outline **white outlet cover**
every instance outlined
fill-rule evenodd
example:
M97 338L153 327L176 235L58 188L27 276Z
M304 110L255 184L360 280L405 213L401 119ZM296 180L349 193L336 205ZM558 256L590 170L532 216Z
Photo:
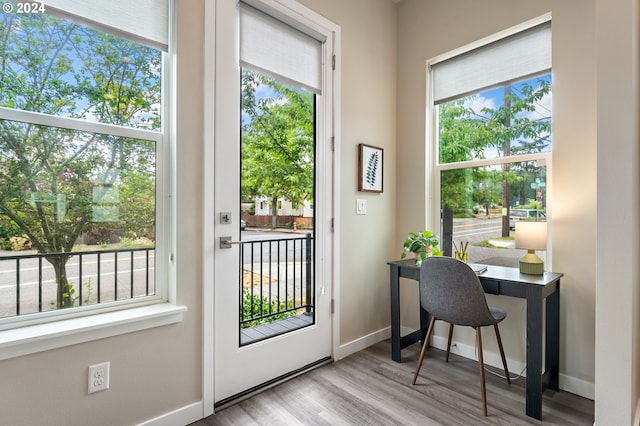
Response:
M109 389L110 381L110 362L106 362L94 365L88 367L88 392L89 394Z

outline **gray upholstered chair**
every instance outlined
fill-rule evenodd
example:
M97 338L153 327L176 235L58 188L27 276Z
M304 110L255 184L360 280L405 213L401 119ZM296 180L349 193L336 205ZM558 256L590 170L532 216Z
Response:
M420 299L421 307L427 311L431 316L426 337L423 343L413 382L415 385L433 329L434 322L439 319L450 323L449 335L446 358L448 362L452 334L454 325L472 326L476 331L482 396L484 415L487 416L486 392L481 331L481 326L494 326L507 381L510 384L509 375L503 348L497 324L506 318L506 311L488 306L482 286L475 272L466 264L456 259L449 257L431 257L422 262L420 273Z

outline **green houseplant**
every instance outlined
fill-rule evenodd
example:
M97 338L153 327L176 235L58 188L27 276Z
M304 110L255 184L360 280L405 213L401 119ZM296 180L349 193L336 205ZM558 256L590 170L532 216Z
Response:
M424 259L432 255L442 255L442 252L437 247L439 243L438 237L432 232L428 230L421 232L410 232L403 245L403 252L400 257L404 259L408 253L414 253L416 260L416 265L420 265Z

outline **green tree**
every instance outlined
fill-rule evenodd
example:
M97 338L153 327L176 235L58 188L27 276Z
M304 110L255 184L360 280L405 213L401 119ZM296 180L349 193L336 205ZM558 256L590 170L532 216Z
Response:
M440 130L440 163L451 163L485 158L485 150L495 148L504 156L545 151L550 142L551 122L550 117L541 117L535 121L523 113L535 111L537 103L551 91L550 81L539 79L536 86L525 84L520 86L519 94L511 93L511 86L505 86L504 104L497 108L484 107L479 112L465 106L472 97L460 99L439 106ZM468 207L475 202L493 203L498 201L496 195L501 192L503 206L509 207L509 189L520 182L518 168L527 166L506 164L501 171L489 170L482 168L449 170L442 174L442 207L451 212ZM503 225L503 235L509 233L508 220ZM466 173L472 173L471 179L466 179ZM502 190L498 192L498 186L501 182Z
M272 226L276 227L277 201L282 198L289 200L295 205L301 204L305 201L313 201L314 177L314 152L315 148L314 127L314 93L291 86L269 77L244 69L242 69L242 110L243 114L242 137L242 192L245 197L265 197L271 200L272 210Z
M472 160L474 158L480 158L484 155L483 150L487 147L488 129L482 119L478 118L472 109L464 106L467 99L459 99L440 106L440 133L439 137L440 143L440 163L449 163ZM489 173L479 169L457 169L444 172L441 178L441 193L442 207L453 212L469 207L474 203L472 197L473 191L472 182L480 182L490 179ZM473 173L473 179L467 179L467 173Z
M122 180L137 173L152 176L155 172L155 154L150 142L116 136L0 119L0 215L14 224L29 238L37 252L61 255L45 257L55 268L57 291L56 308L73 307L73 290L66 273L66 265L78 237L91 226L96 217L98 208L107 208L115 203ZM0 106L50 115L82 119L104 123L153 129L159 129L160 81L160 53L129 41L44 14L21 15L2 14L0 21ZM153 197L153 191L145 187L144 192ZM145 218L153 223L154 215Z
M126 226L123 230L125 236L132 238L146 237L155 241L155 229L154 225L155 209L155 183L154 176L149 173L136 170L126 170L123 176L119 194L121 206L120 211L120 220L124 222ZM153 147L149 147L150 155L153 153Z

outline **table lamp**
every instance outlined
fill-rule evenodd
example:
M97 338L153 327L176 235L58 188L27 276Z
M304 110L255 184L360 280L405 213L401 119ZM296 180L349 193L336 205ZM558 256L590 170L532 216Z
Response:
M544 262L535 254L535 250L546 250L547 222L538 222L522 221L515 224L515 238L516 248L528 249L528 253L520 259L520 272L525 274L536 275L540 275L544 274Z

